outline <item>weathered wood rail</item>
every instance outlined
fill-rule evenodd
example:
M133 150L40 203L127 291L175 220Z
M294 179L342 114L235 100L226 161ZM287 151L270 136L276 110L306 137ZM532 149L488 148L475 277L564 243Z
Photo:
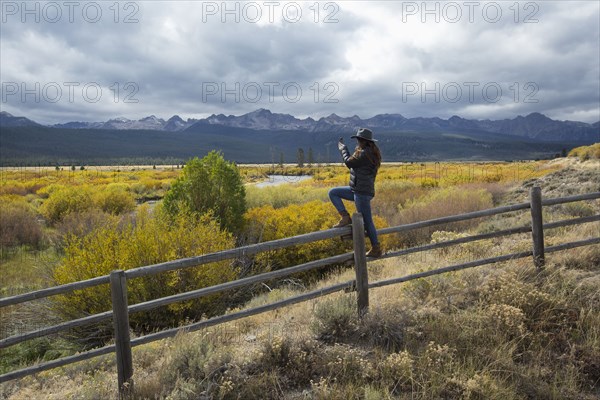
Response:
M113 310L62 323L22 334L11 336L0 340L0 349L33 339L65 331L77 327L113 319L115 344L32 366L0 375L0 383L34 374L46 370L111 353L116 353L119 391L124 396L133 386L132 347L171 337L182 331L189 332L258 314L341 291L357 291L357 310L361 316L368 312L369 300L369 289L405 282L454 271L521 258L531 257L536 268L543 268L547 253L600 243L600 236L544 248L544 230L600 221L600 215L577 218L544 224L542 218L542 207L547 206L600 198L600 192L543 200L540 187L532 187L529 202L517 204L386 228L378 230L379 235L390 234L528 209L531 213L531 225L471 236L389 252L379 259L388 258L453 246L465 243L523 233L532 233L532 250L504 255L457 264L405 276L369 283L365 247L365 235L363 222L361 214L353 214L352 225L344 228L325 230L243 247L121 271L115 271L107 275L0 299L0 308L106 284L110 285ZM294 296L265 305L231 313L131 339L129 333L129 314L153 309L177 302L191 300L212 294L320 268L328 265L344 263L354 261L356 279ZM350 234L353 238L354 251L216 285L131 305L127 304L127 281L141 277L241 257L337 237Z

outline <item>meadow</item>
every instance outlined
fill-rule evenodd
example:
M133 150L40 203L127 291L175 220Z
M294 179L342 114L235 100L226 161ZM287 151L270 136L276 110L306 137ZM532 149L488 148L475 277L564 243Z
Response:
M354 294L335 295L233 323L134 349L135 398L195 399L200 398L420 398L556 398L591 399L598 394L600 347L599 284L600 249L595 247L556 254L543 272L535 270L528 259L423 280L373 291L373 309L365 320L356 319ZM1 255L1 297L151 263L330 228L338 218L326 195L330 187L347 184L348 170L340 165L317 164L301 168L291 165L240 165L245 185L247 207L240 232L222 231L211 217L166 222L161 216L161 201L181 172L180 166L45 169L25 168L0 171ZM600 191L597 159L579 160L573 157L551 161L471 163L385 163L379 171L373 208L378 228L489 208L527 199L527 190L535 183L554 196ZM187 303L132 320L133 335L195 319L267 303L306 290L348 280L353 273L347 266L333 266L318 274L304 275L193 304ZM160 280L139 283L130 303L300 263L349 250L349 243L337 239L268 254L235 264L214 264L184 276L169 274ZM102 357L1 386L0 395L9 398L115 398L114 359ZM2 338L86 312L102 312L110 307L105 290L1 310ZM419 271L438 265L526 249L530 240L525 234L514 237L370 263L373 280ZM1 351L0 373L97 345L110 337L108 326L24 343ZM381 238L386 250L527 224L527 214L513 213L502 217L458 223ZM544 221L599 214L600 201L553 207L544 217ZM597 223L555 230L546 238L549 244L597 235ZM272 174L290 175L290 183L261 189L252 185ZM294 184L295 175L312 175L312 179ZM46 320L38 319L42 309Z
M154 204L162 198L181 171L181 166L154 167L150 166L78 167L68 168L38 168L32 167L0 170L0 210L3 222L0 234L0 250L2 258L2 283L0 294L5 296L54 284L48 275L60 258L65 238L70 235L83 237L99 225L113 219L121 220L136 213L144 203ZM558 167L547 162L523 162L519 163L430 163L384 164L378 176L377 195L372 205L380 227L485 208L497 204L502 193L511 185L555 171ZM318 202L316 208L329 216L325 222L312 221L306 227L290 227L285 233L281 223L268 237L272 238L324 228L338 216L328 202L327 190L334 186L347 184L347 168L339 165L317 165L301 168L291 165L247 165L239 167L246 184L246 198L248 209L248 229L246 236L251 235L257 221L262 228L265 221L261 215L276 209L282 219L288 212L292 215L309 202ZM290 184L275 187L255 188L252 183L267 179L268 174L290 175ZM294 175L312 175L313 179L294 185ZM436 202L445 202L444 208L436 207Z

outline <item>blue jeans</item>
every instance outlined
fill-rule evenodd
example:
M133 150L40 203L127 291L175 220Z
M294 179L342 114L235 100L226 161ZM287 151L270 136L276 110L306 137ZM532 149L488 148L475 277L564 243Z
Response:
M334 206L340 214L347 212L342 200L354 201L357 211L362 214L364 225L372 246L376 246L379 245L376 228L375 228L372 216L370 202L373 196L366 195L353 192L349 186L339 187L332 188L329 192L329 197Z

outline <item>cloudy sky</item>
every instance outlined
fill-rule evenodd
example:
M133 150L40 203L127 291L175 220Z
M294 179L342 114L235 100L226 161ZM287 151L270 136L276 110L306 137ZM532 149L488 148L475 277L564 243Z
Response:
M198 118L220 113L238 115L261 108L302 117L318 118L333 113L343 116L357 115L364 119L380 113L399 113L407 117L427 116L502 119L539 111L555 119L595 122L600 119L600 1L467 1L297 2L269 1L246 2L176 1L53 1L1 1L0 70L2 86L1 110L48 124L69 121L101 121L120 116L135 120L152 114L166 119L177 113L183 118Z

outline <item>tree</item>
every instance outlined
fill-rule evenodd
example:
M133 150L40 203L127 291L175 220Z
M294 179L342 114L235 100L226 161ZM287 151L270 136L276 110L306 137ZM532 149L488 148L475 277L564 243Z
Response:
M308 158L308 166L311 167L314 163L314 157L312 147L309 147Z
M280 168L283 168L284 162L284 156L283 152L280 152L279 165Z
M245 188L238 168L235 163L226 161L220 152L212 151L202 159L194 158L187 162L183 168L182 176L177 179L164 197L164 207L168 214L175 216L183 212L189 212L198 216L210 213L219 221L221 228L233 232L237 232L242 228L243 215L246 210Z
M304 150L301 148L299 148L297 154L297 166L301 168L304 166Z

